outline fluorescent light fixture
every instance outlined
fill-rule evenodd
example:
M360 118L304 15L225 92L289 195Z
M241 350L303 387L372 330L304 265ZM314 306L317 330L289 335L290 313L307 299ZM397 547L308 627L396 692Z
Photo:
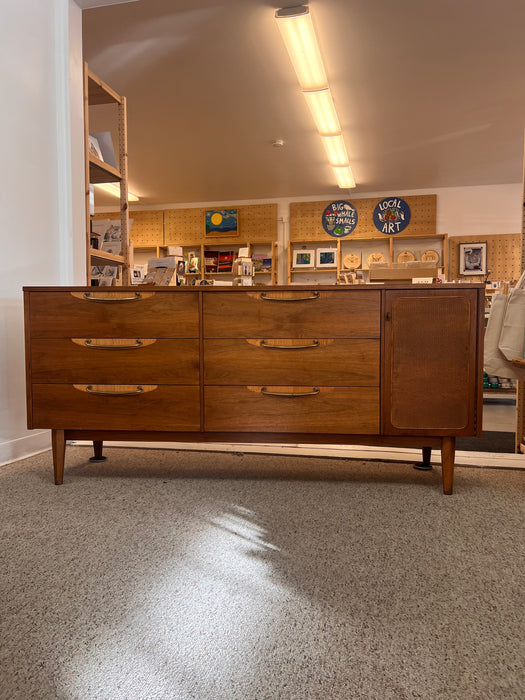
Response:
M354 188L356 184L350 167L338 117L332 97L308 6L300 5L280 9L275 12L275 17L303 93L313 118L316 128L322 139L329 163L334 169L338 186L342 188Z
M320 136L327 155L329 164L332 166L348 166L349 164L348 157L343 137L340 133L339 135L327 136Z
M352 171L349 165L344 166L332 166L336 179L337 183L340 188L348 188L346 189L354 188L356 185L353 175Z
M329 87L322 90L310 91L304 91L303 94L310 110L315 124L318 131L321 135L333 135L341 132L339 121L331 93Z
M120 186L116 184L112 183L96 183L95 187L107 193L115 196L120 197ZM132 202L135 201L139 201L139 197L128 190L128 201Z
M328 83L324 67L309 10L307 6L302 5L297 7L283 8L275 12L275 17L278 21L278 25L302 90L316 90L328 87Z

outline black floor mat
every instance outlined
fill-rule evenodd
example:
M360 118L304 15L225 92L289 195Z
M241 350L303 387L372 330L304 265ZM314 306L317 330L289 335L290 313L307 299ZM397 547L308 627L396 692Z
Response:
M499 452L504 453L515 453L515 434L512 432L488 431L484 431L482 437L456 437L456 450L465 451Z

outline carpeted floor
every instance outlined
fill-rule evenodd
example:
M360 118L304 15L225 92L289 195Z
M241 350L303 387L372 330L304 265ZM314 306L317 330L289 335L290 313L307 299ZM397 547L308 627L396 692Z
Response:
M524 471L457 467L454 496L442 496L440 468L421 473L407 464L236 453L210 453L109 448L105 464L89 464L90 447L68 447L64 486L53 486L50 452L0 468L0 699L5 700L187 700L406 700L521 700L525 695L524 650Z

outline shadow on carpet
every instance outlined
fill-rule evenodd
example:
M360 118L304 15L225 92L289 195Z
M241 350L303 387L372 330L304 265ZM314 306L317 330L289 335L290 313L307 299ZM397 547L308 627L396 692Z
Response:
M477 451L486 452L509 453L515 453L515 432L484 431L482 437L456 437L456 450L463 451Z

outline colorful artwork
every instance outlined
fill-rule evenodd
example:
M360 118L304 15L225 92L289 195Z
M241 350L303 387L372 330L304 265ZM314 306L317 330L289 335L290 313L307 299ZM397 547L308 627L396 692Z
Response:
M402 199L398 197L391 197L381 200L376 206L373 213L373 218L374 224L379 231L388 235L394 235L404 230L410 224L411 213L409 205Z
M238 209L224 209L222 210L207 210L205 213L205 234L207 237L226 236L238 236Z
M357 210L351 203L344 201L336 201L327 206L323 213L322 218L322 225L324 230L331 236L339 238L347 236L354 230L357 224L358 218Z
M295 250L293 254L293 266L301 268L313 268L315 261L315 250L309 250L301 249L299 250Z

